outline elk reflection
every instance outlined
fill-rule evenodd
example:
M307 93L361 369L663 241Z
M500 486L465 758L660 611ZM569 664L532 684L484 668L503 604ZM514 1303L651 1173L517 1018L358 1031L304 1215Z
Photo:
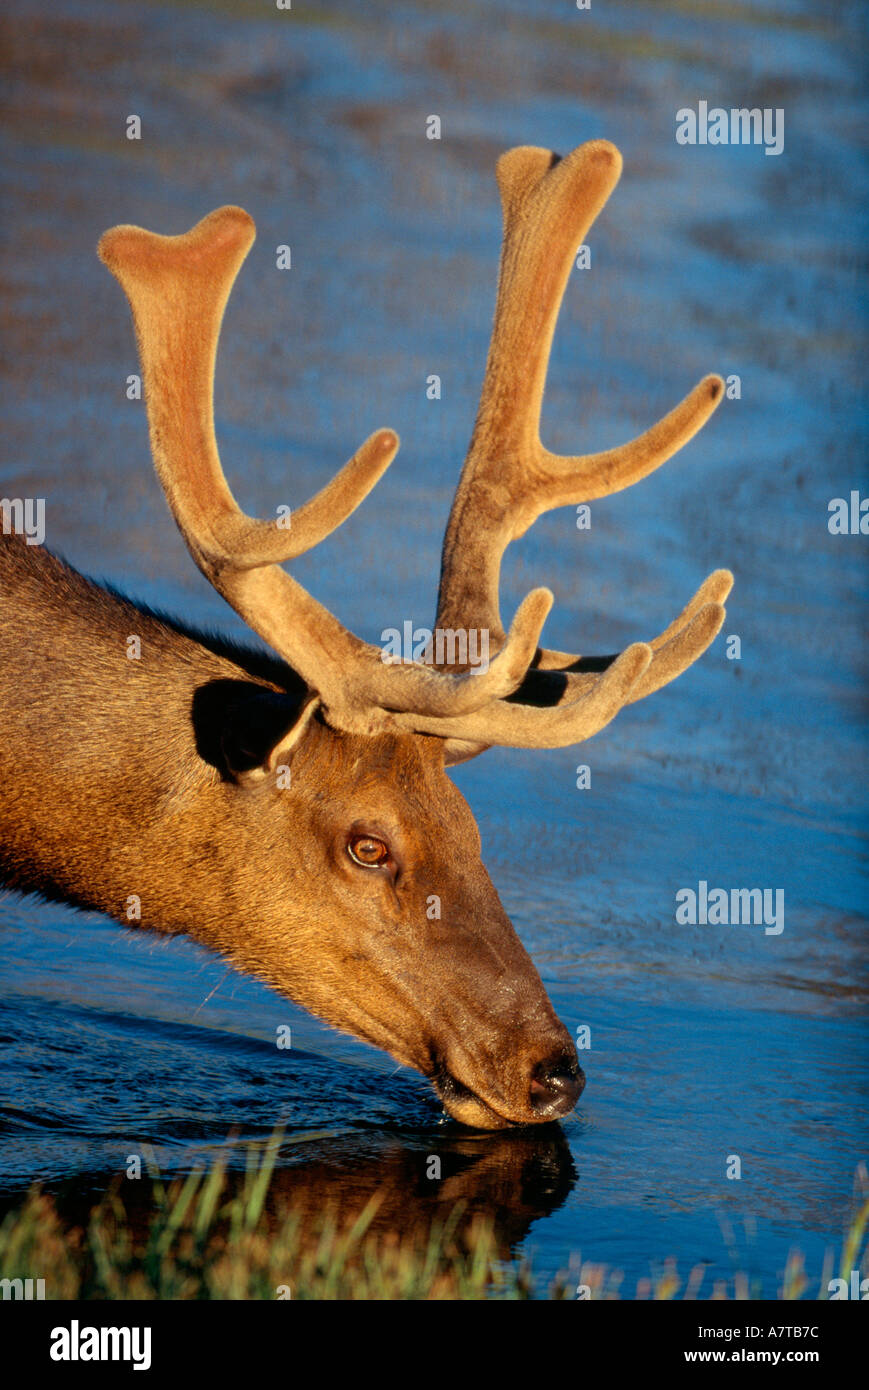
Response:
M318 1147L321 1157L311 1164L301 1159L274 1170L267 1205L274 1214L291 1209L302 1217L302 1232L329 1211L340 1229L352 1225L373 1198L378 1204L369 1229L374 1234L424 1238L434 1225L453 1217L454 1240L459 1245L480 1217L492 1223L500 1256L505 1258L535 1222L560 1207L578 1179L568 1143L559 1124L538 1129L482 1135L445 1126L408 1142L405 1136L381 1135L368 1142L361 1153L359 1134ZM291 1150L284 1149L278 1162L285 1162Z

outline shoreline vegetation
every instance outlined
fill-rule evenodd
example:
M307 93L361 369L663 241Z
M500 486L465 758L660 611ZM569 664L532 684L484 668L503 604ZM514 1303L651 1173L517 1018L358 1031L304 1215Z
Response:
M711 1279L702 1264L683 1274L669 1258L630 1290L619 1271L573 1257L556 1279L542 1281L528 1261L503 1249L492 1221L458 1202L447 1217L423 1230L377 1230L377 1195L345 1220L333 1211L302 1211L283 1200L274 1207L268 1198L282 1136L275 1134L265 1147L249 1145L246 1173L233 1188L223 1158L166 1183L149 1160L149 1210L132 1212L120 1196L120 1176L81 1221L64 1217L55 1198L36 1187L0 1222L0 1280L42 1280L46 1300L252 1300L289 1298L315 1300L444 1300L703 1299L750 1300L762 1297L757 1279L736 1268L728 1279ZM829 1299L831 1280L842 1279L853 1297L853 1271L869 1274L866 1228L869 1221L869 1174L862 1163L856 1172L850 1220L837 1251L830 1243L821 1270L807 1272L802 1252L792 1248L778 1282L778 1300ZM3 1298L16 1296L4 1283Z

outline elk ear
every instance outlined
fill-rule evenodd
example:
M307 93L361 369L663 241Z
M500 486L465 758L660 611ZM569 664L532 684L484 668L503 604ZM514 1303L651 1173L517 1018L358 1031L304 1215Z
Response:
M256 784L275 772L276 768L289 761L319 706L319 698L310 695L300 706L278 693L263 691L261 695L252 699L229 720L222 735L222 749L227 770L236 782L242 785Z
M319 697L306 691L302 696L270 690L252 682L233 680L215 680L199 688L194 696L193 719L199 756L218 769L224 779L247 785L255 784L271 774L281 763L290 759L319 706Z
M446 768L469 760L486 751L491 745L483 743L466 741L455 738L446 738L444 742L444 764Z

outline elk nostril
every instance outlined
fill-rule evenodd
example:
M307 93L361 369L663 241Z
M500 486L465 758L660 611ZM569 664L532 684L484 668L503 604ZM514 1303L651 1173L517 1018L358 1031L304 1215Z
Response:
M577 1101L584 1087L585 1077L577 1062L562 1057L537 1064L533 1071L530 1086L530 1104L534 1110L551 1112L553 1117L567 1113Z

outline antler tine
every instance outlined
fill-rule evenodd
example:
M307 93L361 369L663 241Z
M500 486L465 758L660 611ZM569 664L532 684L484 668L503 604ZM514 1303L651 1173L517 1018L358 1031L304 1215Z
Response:
M372 709L416 712L441 717L466 713L515 690L531 662L552 597L546 590L537 590L521 605L504 647L485 673L452 675L421 665L384 666L380 650L359 640L279 566L316 545L350 515L382 475L398 449L398 437L389 429L374 433L323 491L293 513L290 530L245 516L238 507L223 475L213 425L213 378L222 316L231 288L255 236L254 222L241 208L225 207L211 214L184 235L166 238L133 226L114 227L100 241L99 254L122 285L131 304L144 374L151 442L156 467L172 511L197 565L247 623L279 652L341 721L370 720Z
M495 746L543 749L567 747L589 739L614 718L621 708L651 693L674 678L714 641L726 614L721 603L707 603L661 648L654 652L650 644L634 643L613 659L602 674L572 676L556 670L531 670L514 698L499 700L464 717L437 719L408 715L399 715L399 723L420 732L437 734L446 740L448 763L463 761Z
M509 542L520 537L545 510L598 498L629 486L661 465L700 429L721 399L724 384L718 376L706 376L673 411L634 441L597 454L561 457L547 450L539 439L539 424L549 356L557 318L575 252L618 181L623 163L617 149L604 140L581 145L562 160L548 150L523 146L503 154L496 167L504 218L504 237L493 331L476 424L445 535L438 606L438 626L486 627L496 644L502 636L498 597L501 558Z
M215 570L227 564L242 570L295 558L319 543L351 514L387 469L398 448L398 439L390 430L373 434L324 490L293 513L291 529L280 529L274 520L251 519L239 509L224 476L213 428L213 379L221 321L231 288L255 237L255 223L241 208L227 206L210 214L183 236L165 237L131 226L114 227L101 238L97 253L126 291L131 304L145 376L155 466L180 528L197 561Z
M560 160L550 151L529 147L514 148L498 160L497 175L503 208L504 236L493 330L476 424L445 534L438 605L438 628L486 628L495 651L503 637L498 598L502 554L546 509L595 499L630 486L664 463L700 429L722 399L723 381L708 375L667 415L639 437L617 448L589 455L559 456L544 448L538 433L551 340L575 252L618 181L622 165L620 153L608 142L594 140ZM586 658L542 649L536 654L534 666L512 700L451 724L447 738L463 745L456 760L492 744L537 747L563 746L587 735L589 710L595 709L595 689L618 664L617 657ZM649 645L650 660L631 682L620 686L624 704L640 699L676 677L702 653L720 628L733 576L721 569L709 577L677 620Z
M628 700L630 693L652 662L652 650L647 644L637 643L625 649L604 674L592 680L582 695L568 703L561 703L553 688L558 675L545 672L536 692L537 700L519 703L503 699L460 719L432 720L412 715L400 716L400 722L411 722L417 731L436 733L447 739L477 745L475 751L494 745L530 748L548 748L568 746L587 740L611 721ZM545 678L552 675L551 685Z

